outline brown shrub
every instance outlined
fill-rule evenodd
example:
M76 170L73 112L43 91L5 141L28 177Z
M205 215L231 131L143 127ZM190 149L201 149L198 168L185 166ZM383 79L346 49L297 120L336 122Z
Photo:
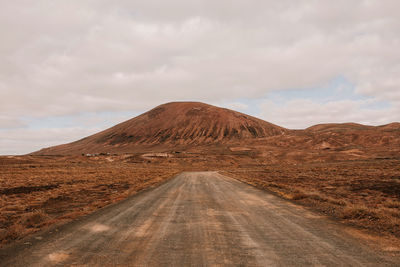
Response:
M6 239L5 238L6 236L8 231L6 229L2 229L1 227L0 232L0 240Z
M338 199L328 198L328 202L335 205L342 206L346 206L348 205L346 201L344 200Z
M39 227L44 224L45 221L49 219L49 216L41 210L35 210L37 211L30 212L25 214L20 218L19 223L25 227L30 228Z
M309 198L319 202L327 202L328 200L327 198L315 193L314 194L310 194L309 197Z
M292 200L299 200L307 198L308 196L307 194L299 192L300 193L296 193L292 195Z
M22 225L20 224L15 224L11 226L10 226L4 234L2 239L3 243L6 241L11 240L15 240L24 236L31 232Z
M400 209L400 202L396 201L390 201L388 202L383 205L387 208L396 209Z
M342 219L359 219L357 220L364 219L371 220L371 221L380 219L380 216L373 210L363 206L351 206L347 207L342 210L340 215Z

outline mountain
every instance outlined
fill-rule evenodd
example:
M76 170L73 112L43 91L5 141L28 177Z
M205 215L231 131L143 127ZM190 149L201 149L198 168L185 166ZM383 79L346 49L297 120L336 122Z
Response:
M400 154L400 123L393 123L381 126L369 126L353 123L335 123L315 125L304 130L290 130L239 112L198 102L174 102L161 105L141 115L98 133L68 144L51 147L32 153L34 155L69 155L107 153L149 153L181 151L221 154L235 154L246 155L250 158L259 157L270 162L279 162L285 160L293 161L334 159L338 160L345 159L396 157Z
M274 147L279 147L280 151L301 151L301 155L310 154L314 154L315 159L322 158L321 150L325 150L324 157L329 153L333 158L333 154L336 154L335 158L339 160L349 159L349 152L353 157L350 159L365 158L399 157L400 153L400 123L395 123L379 126L371 126L353 123L331 123L329 124L319 124L308 128L304 130L294 130L283 136L269 139L268 143Z
M245 114L219 107L197 102L173 102L161 105L141 115L98 133L71 143L43 149L32 154L42 155L96 153L123 153L143 151L160 151L164 149L183 148L190 146L197 146L234 143L287 134L289 130Z

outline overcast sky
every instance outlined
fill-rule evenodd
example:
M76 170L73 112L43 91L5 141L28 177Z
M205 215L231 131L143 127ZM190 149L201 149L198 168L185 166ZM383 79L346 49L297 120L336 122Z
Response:
M289 128L303 128L322 122L355 122L378 125L400 120L400 1L396 0L203 0L148 0L144 1L124 0L19 0L3 1L0 10L0 154L16 154L27 153L45 147L76 140L139 114L157 105L171 101L195 100L230 108L259 117L267 121Z

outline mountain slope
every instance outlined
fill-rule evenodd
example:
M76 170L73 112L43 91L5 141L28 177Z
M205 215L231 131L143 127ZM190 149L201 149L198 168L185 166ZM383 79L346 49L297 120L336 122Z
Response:
M161 105L139 116L119 124L106 130L72 143L43 149L33 154L69 154L90 153L111 152L115 153L124 152L131 152L152 147L153 149L179 146L196 145L223 144L250 139L255 139L281 135L288 132L289 130L253 117L231 110L197 102L174 102Z

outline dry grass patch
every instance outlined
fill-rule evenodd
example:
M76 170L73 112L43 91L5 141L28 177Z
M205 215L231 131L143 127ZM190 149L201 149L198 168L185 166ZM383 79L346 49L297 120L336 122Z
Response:
M157 185L183 171L192 171L223 170L227 175L259 188L267 190L287 199L328 215L349 225L368 230L377 234L400 238L400 160L372 160L333 162L291 163L272 164L264 159L251 155L222 155L219 150L217 154L179 153L170 158L153 158L144 160L140 155L109 156L96 158L76 157L23 157L9 158L3 162L0 156L0 244L19 238L51 224L73 220L107 205L121 200L141 190Z
M233 170L224 170L228 175L255 186L275 193L282 197L312 208L318 211L331 216L350 225L369 230L378 234L393 236L400 238L400 160L372 160L337 162L293 164L271 164L246 166Z
M25 236L51 224L65 222L75 219L81 216L92 212L109 204L114 203L148 187L154 186L172 177L181 171L178 166L173 167L158 163L131 163L120 160L111 162L103 158L91 159L84 157L38 157L27 156L23 157L8 158L0 157L0 245Z

